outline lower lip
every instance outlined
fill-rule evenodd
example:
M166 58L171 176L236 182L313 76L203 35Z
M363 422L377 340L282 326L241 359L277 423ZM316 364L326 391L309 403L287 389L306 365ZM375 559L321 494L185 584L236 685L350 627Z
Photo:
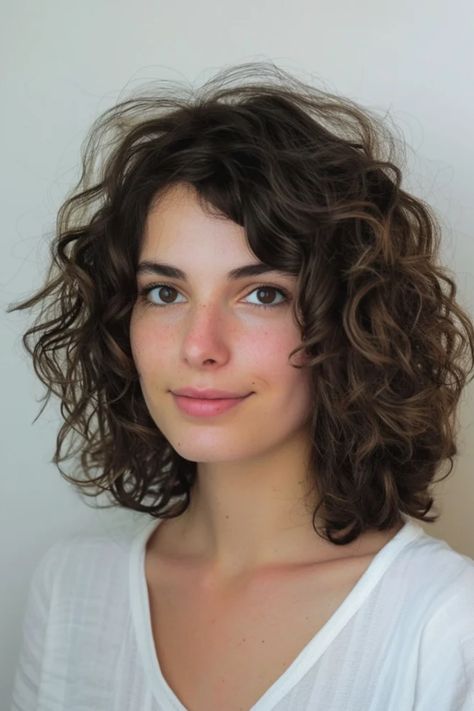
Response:
M178 408L187 414L194 416L202 417L218 415L236 406L248 397L225 399L199 399L182 396L178 396L172 393Z

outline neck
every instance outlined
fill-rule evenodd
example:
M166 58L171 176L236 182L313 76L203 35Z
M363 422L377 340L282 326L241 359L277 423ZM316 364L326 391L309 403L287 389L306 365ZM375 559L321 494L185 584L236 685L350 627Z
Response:
M197 478L191 494L191 506L179 517L180 527L178 536L183 550L222 577L230 577L266 567L293 565L326 553L335 546L322 540L314 530L312 520L316 501L314 493L314 476L309 475L307 466L309 449L303 437L274 453L268 453L250 461L198 463Z

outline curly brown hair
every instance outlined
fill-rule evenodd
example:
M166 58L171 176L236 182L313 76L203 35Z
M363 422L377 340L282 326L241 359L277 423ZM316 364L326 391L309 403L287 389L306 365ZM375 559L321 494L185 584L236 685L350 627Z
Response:
M320 509L325 526L315 531L335 544L348 544L367 528L388 529L400 521L400 512L430 523L440 515L427 516L434 502L430 489L437 469L448 458L453 469L457 405L474 359L474 327L457 301L453 275L439 263L440 228L430 207L402 189L397 142L382 120L350 100L319 90L269 63L256 62L223 69L197 90L182 83L159 82L110 108L95 121L82 148L82 175L59 210L50 266L44 285L32 296L8 309L42 308L22 340L33 361L35 371L47 389L39 416L53 393L60 398L63 423L58 433L53 461L63 476L89 497L105 492L111 503L163 518L179 516L189 505L197 464L181 457L160 432L145 405L129 340L130 315L137 297L136 270L141 235L152 202L164 188L183 182L195 187L200 200L244 228L250 249L263 263L298 276L295 314L303 336L300 348L308 358L314 395L311 465L319 498L312 523ZM69 457L79 464L75 475L68 475L59 465Z

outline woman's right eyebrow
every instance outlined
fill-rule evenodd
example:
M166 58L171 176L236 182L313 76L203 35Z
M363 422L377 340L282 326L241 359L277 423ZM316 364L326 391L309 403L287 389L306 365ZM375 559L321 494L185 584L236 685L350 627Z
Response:
M236 280L268 273L277 273L288 277L290 272L276 269L262 262L255 262L255 263L244 265L231 270L226 275L228 280ZM145 273L161 275L162 276L187 281L187 274L182 270L175 266L169 264L151 261L143 261L138 264L137 270L137 274Z

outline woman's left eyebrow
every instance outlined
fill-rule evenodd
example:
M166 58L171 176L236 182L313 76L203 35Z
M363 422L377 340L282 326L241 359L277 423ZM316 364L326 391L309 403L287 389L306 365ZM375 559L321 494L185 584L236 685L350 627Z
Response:
M262 262L258 262L241 266L231 270L227 274L228 280L236 280L268 273L276 273L285 276L292 275L289 271L278 270ZM174 266L169 264L150 261L141 261L137 268L137 274L144 273L158 274L165 277L179 279L187 282L187 274L182 270Z

